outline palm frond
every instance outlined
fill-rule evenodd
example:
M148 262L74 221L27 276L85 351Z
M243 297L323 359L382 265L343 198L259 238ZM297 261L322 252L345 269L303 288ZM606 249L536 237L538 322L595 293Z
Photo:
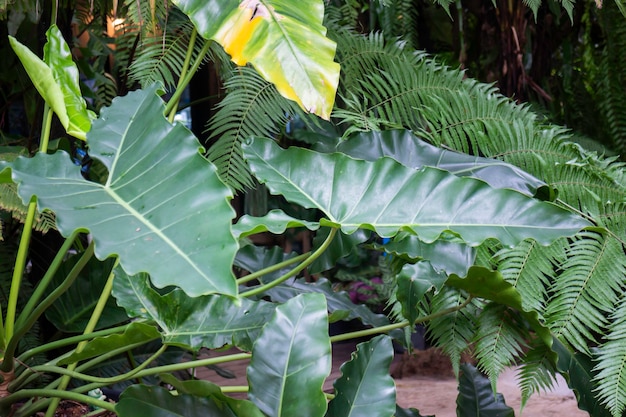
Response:
M233 75L225 83L227 94L219 105L217 112L210 121L207 129L210 133L210 138L217 139L213 146L209 149L207 156L217 167L221 179L229 186L235 190L242 190L253 186L252 178L241 151L241 143L252 136L273 137L279 133L284 125L293 117L306 117L295 102L290 101L281 96L273 85L263 79L256 71L249 67L235 68Z

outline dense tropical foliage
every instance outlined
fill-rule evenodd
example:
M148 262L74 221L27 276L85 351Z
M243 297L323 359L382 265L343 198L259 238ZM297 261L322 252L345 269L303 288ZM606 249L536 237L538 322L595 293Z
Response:
M582 147L591 140L554 123L501 94L495 85L478 82L417 48L436 34L414 33L425 13L439 13L458 27L459 64L479 76L481 53L472 55L465 31L477 24L469 16L488 16L497 6L500 29L541 28L548 14L588 35L601 26L603 45L565 43L553 55L564 64L554 120L573 121L571 90L584 87L601 117L597 130L584 133L611 137L604 143L620 150L624 93L619 72L603 77L618 65L624 22L619 1L600 9L593 2L518 2L475 9L471 3L373 2L271 1L179 0L171 2L135 1L46 5L39 16L26 0L1 9L7 25L6 54L14 65L2 73L6 125L0 146L0 206L3 210L0 273L2 293L0 408L23 417L45 409L52 416L60 398L74 399L130 417L146 402L155 406L141 415L185 411L186 415L270 416L420 415L397 407L389 367L393 354L392 339L408 345L414 324L425 324L429 339L451 357L460 380L459 411L493 409L512 416L503 399L492 394L497 376L506 366L519 365L524 399L550 385L560 372L576 393L580 408L595 416L622 416L626 407L624 320L625 255L624 164ZM383 315L357 304L330 286L334 271L360 248L379 253L387 304ZM249 358L247 400L235 400L211 383L178 380L172 372ZM174 120L185 107L184 93L207 74L210 67L223 87L206 126L187 128ZM331 394L321 390L330 371L331 343L367 334L371 337L344 366ZM259 234L288 235L296 228L315 235L312 250L298 253L253 244ZM499 75L501 91L519 95L529 87L549 95L516 64ZM369 330L329 337L330 322L359 319ZM91 390L115 385L124 390L117 404L85 395ZM202 360L194 356L201 348L216 349L234 345L241 353ZM60 238L45 261L36 245L45 231ZM42 59L33 32L30 27L46 27ZM477 358L477 368L459 364L465 351ZM57 328L52 338L37 326ZM593 68L592 78L581 77L584 67ZM124 24L113 28L113 18L124 18ZM106 36L101 22L112 24ZM599 94L601 83L611 95Z

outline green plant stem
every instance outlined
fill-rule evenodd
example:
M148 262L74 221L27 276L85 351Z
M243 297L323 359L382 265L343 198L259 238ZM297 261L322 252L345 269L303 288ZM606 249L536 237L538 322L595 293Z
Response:
M164 114L172 116L170 122L173 122L173 118L172 114L176 113L180 99L186 87L204 59L204 57L208 52L210 48L212 41L206 41L205 44L196 60L193 65L184 78L182 76L179 80L176 90L167 104Z
M19 245L13 272L9 296L7 304L6 317L4 321L4 331L3 338L5 342L10 344L14 334L18 298L22 280L25 269L35 216L37 206L36 199L33 195L29 204ZM52 121L52 111L46 103L44 110L44 117L42 123L42 130L40 152L46 153L48 146ZM0 370L4 372L9 372L14 368L13 357L9 360L5 357L0 366ZM56 12L53 8L53 17L56 17Z
M308 257L299 265L275 280L269 283L255 287L248 291L243 292L239 295L243 297L248 297L260 294L280 284L293 276L294 276L311 264L316 259L327 249L338 231L338 228L332 228L326 239L318 249Z
M4 339L10 343L14 332L16 312L19 293L28 255L28 251L36 210L36 202L33 197L29 203L27 215L24 226L19 245L13 273L10 292L7 307L5 323L5 332ZM6 373L13 368L12 361L4 360L0 369Z
M52 122L54 112L52 110L46 103L44 109L44 114L42 128L42 135L41 135L39 151L41 153L47 153L48 148L49 144L50 135Z
M24 326L24 322L30 317L46 290L62 263L67 253L71 248L75 240L80 233L77 229L66 239L48 268L45 275L37 285L36 289L30 297L16 321L16 327L20 327Z
M248 392L249 390L249 386L220 386L221 391L224 393Z
M97 337L102 337L117 333L122 333L131 325L129 324L124 325L95 332L66 338L45 344L28 350L21 354L17 359L22 362L25 362L32 357L38 354L48 351L60 348L96 338Z
M87 395L77 393L69 391L64 391L44 389L24 389L11 395L10 399L15 401L21 399L41 397L51 397L60 401L62 399L66 399L88 404L114 412L115 412L115 405L112 403L94 398ZM6 399L5 397L0 403L4 403Z
M167 345L164 345L149 358L136 368L126 373L118 375L114 377L97 377L54 365L43 365L33 368L38 372L42 372L55 373L80 380L108 385L119 383L131 379L135 377L167 349ZM47 388L53 389L55 387L49 385ZM137 344L140 346L144 342Z
M92 333L94 330L101 316L112 290L114 274L111 272L103 290L83 333ZM56 409L61 399L56 396L51 402L44 417L53 417ZM59 390L65 390L71 379L69 376L64 376L59 385ZM84 341L78 344L76 348L76 353L80 353L88 342ZM72 371L76 368L77 364L73 363L68 366L68 370Z
M404 321L383 326L347 333L337 335L330 337L331 343L342 341L389 332L393 330L402 328L421 323L458 311L466 307L474 297L470 296L462 303L456 306L448 308L426 316L419 318L412 323L408 321Z
M197 36L197 31L194 25L190 38L185 60L183 64L177 85L176 90L177 91L184 89L183 83L186 76L193 53L194 48ZM178 108L178 103L180 99L180 95L177 99L176 105L172 107L168 118L171 124L174 120L174 118Z
M278 263L245 276L241 278L236 280L237 285L240 285L249 282L269 273L282 269L292 264L302 261L306 260L311 255L311 251L297 256Z
M5 354L5 360L8 358L13 361L13 356L18 345L22 338L30 329L39 318L54 301L59 297L72 285L79 275L81 271L94 254L94 245L92 241L85 252L81 256L79 260L62 283L56 288L26 317L21 314L22 322L19 326L13 337L8 343ZM18 319L18 324L21 322Z
M239 354L229 355L213 358L193 361L172 365L151 368L139 373L143 376L147 376L169 372L173 372L190 368L195 368L238 360L249 359L252 355L245 353ZM19 416L29 416L33 415L38 411L44 408L51 400L48 398L42 398L35 403L27 406L20 409ZM83 393L88 392L94 389L110 385L109 383L89 383L75 388L70 392L79 393ZM248 386L221 387L223 392L247 392ZM0 407L9 404L3 398L0 402Z
M74 371L69 371L65 368L54 365L39 365L28 368L13 381L9 385L9 392L15 392L23 386L31 382L45 372L50 372L82 379L82 372L110 359L120 354L139 347L151 341L143 341L135 343L116 349L110 351L100 355L76 367ZM45 388L48 389L55 389L62 383L60 378L49 383ZM48 363L57 363L62 359L67 357L75 352L70 351ZM132 374L138 370L134 369L125 376ZM107 384L112 382L103 381ZM88 374L87 378L92 378ZM102 382L100 381L91 381L94 382Z

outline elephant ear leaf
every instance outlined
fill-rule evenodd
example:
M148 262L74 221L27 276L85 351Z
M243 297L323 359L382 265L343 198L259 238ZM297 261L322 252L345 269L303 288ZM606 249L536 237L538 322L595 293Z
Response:
M309 417L322 416L327 408L326 396L322 390L324 381L330 373L331 361L331 351L325 297L321 294L302 294L277 307L274 317L266 324L261 335L254 344L251 361L247 372L250 389L249 397L267 416L286 417L296 416Z
M66 153L58 152L52 155L38 154L32 158L18 158L11 164L13 180L18 184L18 191L22 200L29 201L33 195L37 196L39 210L49 209L55 213L59 231L66 237L77 229L90 231L95 243L95 255L100 260L117 254L121 266L130 275L147 271L156 287L178 286L191 296L218 293L234 296L238 292L231 268L238 246L230 228L234 212L229 203L232 194L217 176L215 167L199 154L200 143L183 125L171 125L163 116L164 106L154 87L148 90L140 90L114 100L112 106L103 110L88 135L90 156L102 162L109 172L108 178L104 184L87 181L80 175L80 168L74 165Z
M339 78L340 67L334 60L336 43L326 37L326 29L322 24L324 13L324 2L320 0L311 0L303 2L295 2L291 0L245 0L241 1L225 0L175 0L176 5L189 16L202 36L219 42L235 63L242 66L250 62L265 79L275 84L278 91L285 97L295 101L306 111L316 114L325 119L329 119L333 105Z
M560 237L570 235L591 224L583 219L551 203L539 201L509 189L494 189L482 181L471 178L460 178L446 171L427 167L417 170L406 167L394 160L385 158L374 161L356 160L341 154L324 154L301 148L281 149L274 141L267 139L254 139L243 147L244 152L253 173L274 194L280 194L293 203L320 210L328 218L322 220L350 235L360 228L372 230L384 237L391 237L403 230L416 234L423 242L431 243L445 235L452 235L472 246L477 246L487 239L494 238L506 245L514 245L527 238L532 238L543 244L548 244Z
M494 394L490 381L485 377L474 367L468 364L461 364L461 375L459 379L459 393L457 397L457 414L467 417L515 417L514 409L506 405L503 395L499 393Z
M55 113L68 134L82 140L86 140L86 134L90 129L92 120L95 116L87 110L86 103L82 96L79 85L79 72L72 59L71 52L60 31L56 25L52 25L47 32L47 42L44 47L44 61L13 37L9 37L10 44L24 66L35 87L49 106Z
M341 368L342 376L336 380L334 385L336 396L330 402L326 417L369 416L392 416L396 408L396 397L395 384L389 373L389 367L393 358L393 350L391 339L387 336L381 335L357 346L357 351L353 353L350 361L343 364Z

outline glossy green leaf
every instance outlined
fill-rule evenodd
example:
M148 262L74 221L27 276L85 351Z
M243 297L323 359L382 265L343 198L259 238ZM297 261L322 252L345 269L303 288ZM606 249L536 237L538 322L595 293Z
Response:
M449 274L454 273L458 275L466 275L469 268L474 264L476 257L476 249L465 244L455 241L445 240L441 239L429 244L420 241L416 235L404 232L400 232L388 243L381 247L387 252L395 256L405 257L414 262L420 260L428 260L434 268L439 271L444 271Z
M436 417L432 415L426 416L422 416L418 410L414 408L404 409L398 406L396 406L396 410L395 415L394 417Z
M465 417L515 417L514 409L506 405L504 398L500 393L494 394L489 380L485 377L474 367L468 364L461 364L461 374L459 378L459 393L457 397L457 415Z
M444 284L447 278L446 274L435 270L429 262L422 261L415 264L408 264L403 267L397 278L397 284L396 297L402 307L402 316L411 323L415 322L419 316L417 307L427 293L431 291L438 291Z
M125 308L130 316L152 320L159 325L164 343L191 347L194 351L202 347L218 348L228 344L233 344L244 350L252 350L252 344L274 311L275 305L262 301L251 301L247 299L236 300L223 295L212 295L190 298L181 289L176 288L162 295L151 287L147 275L141 274L130 277L117 267L114 283L113 294L119 305Z
M314 293L321 293L326 297L328 312L332 314L335 319L344 320L359 319L365 324L377 327L386 325L390 323L387 317L383 314L376 314L364 305L353 303L345 291L335 291L329 281L322 277L313 282L308 282L304 279L291 279L266 291L264 295L269 296L273 302L283 303L301 294ZM241 249L236 256L235 264L249 271L257 271L284 261L295 256L295 254L285 254L281 247L263 248L249 245ZM260 277L261 283L268 283L274 280L287 271L289 267L273 272Z
M86 326L101 295L114 263L113 258L102 261L92 258L83 269L70 288L61 295L45 312L46 317L58 330L68 333L82 333ZM129 319L124 310L115 304L115 300L108 299L97 325L96 329L110 327L121 323ZM64 262L51 282L51 289L55 289L66 277L76 263L79 257L75 255Z
M360 228L370 229L385 237L390 237L402 230L412 230L424 241L430 243L440 238L443 233L452 232L470 245L478 245L488 238L496 238L506 245L513 245L526 238L532 238L545 245L560 237L572 234L591 223L553 204L535 200L513 190L492 188L482 181L470 178L459 178L445 171L433 168L424 168L418 171L408 168L389 158L383 158L373 162L353 159L341 154L322 154L300 148L281 149L273 140L255 139L244 146L244 153L254 174L274 194L283 195L287 200L307 208L316 208L323 212L330 224L340 226L343 232L349 234Z
M313 293L322 293L326 298L328 311L332 314L340 314L344 320L360 319L362 323L376 327L384 326L390 324L389 320L385 315L373 313L367 306L360 304L354 304L351 300L348 294L344 291L337 292L333 290L330 281L324 278L320 278L314 282L307 282L303 279L292 280L268 290L265 294L269 296L273 301L280 302L285 302L300 294Z
M393 359L393 348L390 337L384 335L380 335L367 342L357 345L357 351L353 352L351 360L341 365L341 376L334 382L335 396L330 402L326 417L384 417L393 415L396 408L396 396L395 383L389 373L389 368Z
M208 381L198 380L181 381L169 374L164 374L159 376L163 382L170 385L180 394L185 394L211 398L217 404L223 404L223 407L230 409L237 417L264 417L264 415L252 402L245 400L241 400L230 397L222 393L220 386Z
M471 295L493 301L500 304L510 307L518 311L547 346L552 346L552 336L548 328L545 327L539 319L538 313L535 310L529 311L524 310L521 296L515 287L504 279L501 273L497 271L493 271L483 267L473 266L469 271L467 276L463 278L453 274L448 277L446 285L467 291Z
M99 338L89 341L79 353L74 353L56 363L61 366L98 356L116 349L142 342L147 343L153 340L160 338L160 333L154 326L139 322L135 322L130 324L122 334L115 334Z
M70 49L57 26L53 24L47 31L47 42L44 47L44 61L13 37L9 37L12 48L18 56L39 93L58 117L68 134L85 141L86 134L90 129L94 115L88 111L79 86L79 70L73 61Z
M339 76L340 66L333 61L335 53L336 44L325 36L327 30L322 24L324 13L324 4L322 0L312 0L304 2L295 2L288 0L247 0L238 2L231 0L175 0L174 3L189 16L202 36L217 41L238 65L252 64L265 79L275 84L278 91L284 96L295 101L305 110L316 114L325 119L329 119L334 102Z
M8 164L5 162L0 160L0 184L5 184L14 182L12 180L11 171L9 168Z
M320 294L303 294L276 308L276 313L264 328L261 335L254 344L251 361L248 369L249 397L264 413L273 417L322 417L327 409L326 397L322 389L324 381L329 375L331 367L331 349L328 331L327 309L324 296Z
M269 232L275 234L281 234L285 232L287 228L293 228L304 227L313 231L319 229L319 223L300 220L288 215L281 210L272 210L263 217L256 217L248 215L242 216L233 227L233 234L238 238L247 237L247 236L264 232Z
M592 417L612 417L611 413L597 398L597 385L594 380L595 375L593 371L595 365L590 357L581 352L573 352L556 338L554 338L552 347L558 356L557 369L564 378L569 386L573 391L575 395L580 409L588 412Z
M181 125L171 125L163 116L164 105L154 88L132 92L125 97L115 99L111 107L103 110L99 119L94 122L88 137L91 157L102 162L110 174L104 185L85 180L67 154L60 152L50 155L39 154L32 158L18 158L12 165L14 181L19 184L18 192L25 202L36 194L40 211L47 208L56 213L58 230L66 237L76 229L89 230L95 242L95 254L99 260L118 254L120 263L127 273L148 272L155 285L161 287L176 285L192 296L213 293L237 295L237 288L231 267L238 245L231 232L231 221L235 214L229 203L231 192L219 179L213 166L197 152L200 146L196 138Z
M217 401L211 397L201 397L193 395L183 394L175 395L166 389L158 386L132 385L121 394L119 402L115 405L115 411L118 417L152 417L180 416L191 417L243 417L224 405L223 401Z
M385 156L390 157L408 167L418 169L424 166L437 167L462 177L466 176L481 179L495 188L510 188L532 196L537 194L550 195L554 198L556 193L544 182L515 166L496 159L473 156L436 147L424 141L408 130L387 130L361 133L339 143L336 150L357 158L372 161Z

